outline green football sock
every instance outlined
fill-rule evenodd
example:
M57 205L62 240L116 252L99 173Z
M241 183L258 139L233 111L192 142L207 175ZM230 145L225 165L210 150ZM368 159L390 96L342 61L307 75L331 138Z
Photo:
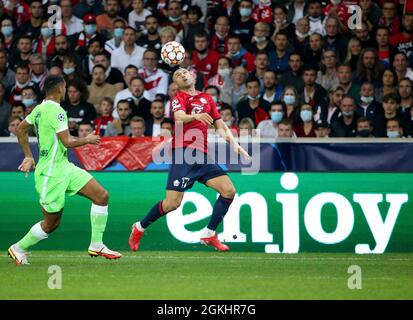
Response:
M48 234L44 232L42 228L41 227L41 222L39 222L33 226L29 231L17 244L21 249L25 251L36 244L42 240L47 238Z
M104 233L107 222L108 216L108 206L100 206L93 204L92 203L91 214L91 243L102 243L103 241L103 233Z

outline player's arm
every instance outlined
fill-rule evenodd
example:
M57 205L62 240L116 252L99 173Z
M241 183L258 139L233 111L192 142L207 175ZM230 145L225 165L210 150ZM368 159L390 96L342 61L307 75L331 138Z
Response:
M100 142L100 136L92 133L83 138L71 136L68 129L65 130L57 133L59 138L63 145L67 148L73 148L82 146L87 144L91 144L98 145Z
M248 153L248 152L243 149L235 140L234 136L229 128L222 119L217 119L214 123L214 125L218 132L233 148L234 152L241 155L246 159L248 160L251 158Z
M199 121L207 125L212 125L214 121L210 115L206 113L194 114L187 114L182 110L178 110L174 112L174 114L175 120L179 122L183 122L184 124L189 123L195 120Z
M26 173L26 178L28 175L29 171L33 168L35 168L35 163L33 155L30 148L29 141L29 135L28 135L31 125L30 123L25 120L23 120L19 125L17 128L16 133L18 140L19 143L21 147L25 157L23 160L23 162L19 165L18 170Z

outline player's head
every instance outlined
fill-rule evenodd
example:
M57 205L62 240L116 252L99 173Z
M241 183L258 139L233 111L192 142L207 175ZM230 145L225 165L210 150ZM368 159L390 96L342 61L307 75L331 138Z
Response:
M187 70L183 68L179 68L173 75L173 80L177 85L180 90L185 89L183 90L189 89L194 86L195 82L193 77L191 73Z
M58 99L63 100L65 96L66 92L66 84L64 79L63 76L55 75L50 75L48 76L47 76L44 82L44 89L47 97L48 96L52 96Z

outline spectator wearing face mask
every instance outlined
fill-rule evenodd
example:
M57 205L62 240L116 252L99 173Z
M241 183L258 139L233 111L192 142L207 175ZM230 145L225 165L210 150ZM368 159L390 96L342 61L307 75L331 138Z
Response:
M252 41L245 46L245 49L249 52L255 55L259 52L264 52L275 51L275 47L273 43L274 42L271 42L269 37L270 33L270 28L269 24L263 22L259 22L255 24L254 29L254 36L252 37Z
M218 111L219 111L222 105L222 102L220 98L220 93L221 93L218 87L211 85L210 85L206 87L204 91L210 95L212 95L211 96L213 100L216 105Z
M22 102L25 105L26 109L25 114L26 116L31 113L34 108L35 108L39 101L37 96L35 87L33 86L27 85L29 86L24 87L21 94Z
M237 126L236 119L234 111L230 105L223 102L220 111L221 117L222 119L235 136L239 136L239 127Z
M295 34L293 39L293 43L292 43L295 50L296 51L300 53L300 55L303 55L305 50L309 45L310 29L310 25L309 21L307 17L302 17L297 21Z
M104 47L105 51L106 51L110 54L112 54L114 50L119 48L121 46L125 29L127 25L126 21L122 18L115 18L113 21L113 28L111 36L111 38L105 42Z
M220 96L220 100L226 103L231 104L232 96L232 90L233 84L231 80L232 72L231 60L227 57L224 56L219 58L218 63L218 70L216 75L209 79L208 84L217 87L221 92Z
M245 45L251 41L251 37L253 33L255 22L251 17L252 12L253 8L253 4L251 0L241 0L239 4L239 9L230 20L231 29L232 33L240 38L241 44Z
M260 97L260 85L259 80L255 77L250 77L246 83L248 98L238 103L236 107L238 114L238 119L251 118L254 122L257 126L261 121L269 119L268 111L270 110L270 104L262 99Z
M96 18L95 14L86 14L83 19L84 25L84 32L80 33L78 38L77 43L75 50L81 55L86 55L88 51L89 44L92 40L96 40L103 44L105 43L107 39L101 33L97 31Z
M162 22L162 27L168 26L172 26L176 31L176 32L180 32L183 28L182 17L182 5L179 1L173 0L168 3L166 11L166 17L167 21L163 23Z
M261 121L257 127L257 131L258 130L261 137L269 138L274 137L278 137L278 124L285 118L286 112L286 106L284 102L280 101L276 101L271 104L270 111L270 119Z
M362 117L366 118L374 123L376 118L383 114L383 110L382 105L375 100L374 93L374 86L370 83L366 82L361 85L360 92L360 100L356 112Z
M403 129L403 128L401 125L399 120L395 118L391 119L388 119L386 123L386 133L388 138L400 138L404 136Z
M376 137L386 137L386 124L388 120L392 119L396 119L403 130L403 133L407 136L411 136L412 132L412 128L411 128L409 123L407 117L403 116L403 115L400 109L400 99L397 95L393 94L389 94L383 97L383 107L384 113L376 118L374 124L374 132L373 132Z
M362 117L357 120L357 133L356 137L361 138L371 138L375 136L372 134L373 130L373 126L371 121L368 119L364 117Z
M280 32L284 32L287 36L289 40L294 38L296 29L294 24L289 21L287 8L283 5L277 5L274 7L273 14L274 19L273 24L273 30L274 28L273 37Z
M255 62L255 56L246 50L242 45L240 37L236 35L230 35L228 42L228 48L226 56L231 59L232 66L242 66L246 68L249 72L253 72L255 68L254 60Z
M332 121L331 126L331 137L355 137L357 129L356 124L359 117L357 113L355 112L356 108L355 102L353 98L349 96L345 96L342 100L340 106L340 114L337 118Z
M308 18L310 22L310 34L314 33L318 33L322 35L323 36L326 34L324 26L324 21L326 17L322 12L322 4L321 0L310 0L308 3Z
M53 34L53 29L48 28L48 21L44 21L41 26L40 32L40 36L35 40L34 49L33 51L42 56L43 59L46 60L54 56L55 54L55 38Z
M316 137L315 130L315 123L313 119L313 108L311 105L307 104L303 104L300 108L300 119L296 125L294 127L294 131L297 137Z
M293 126L296 124L299 119L299 97L296 88L293 86L286 86L284 89L281 100L286 104L286 118L290 121Z

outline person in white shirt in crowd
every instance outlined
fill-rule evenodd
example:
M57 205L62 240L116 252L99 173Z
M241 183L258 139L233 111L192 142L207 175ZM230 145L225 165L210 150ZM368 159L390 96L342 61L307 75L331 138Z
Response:
M168 87L168 91L167 93L169 100L166 102L165 107L165 117L167 118L171 118L172 116L171 106L171 102L175 96L178 91L178 87L176 83L175 82L171 82Z
M128 20L129 26L130 26L136 29L138 33L141 33L144 29L144 23L147 16L151 15L151 11L147 10L149 9L144 8L144 4L145 5L143 0L133 0L132 6L134 10L131 11L128 16Z
M39 88L41 90L43 90L44 82L45 79L48 74L48 71L46 67L45 61L42 56L42 55L38 54L34 54L30 56L30 69L31 81L35 83Z
M150 119L152 116L150 112L151 102L145 98L145 83L143 79L139 77L133 77L130 81L129 85L127 89L123 90L116 95L114 102L116 106L120 100L132 100L131 106L133 115L141 116L146 120ZM114 118L119 118L117 111L117 109L115 109L112 114Z
M286 110L286 106L284 102L280 101L276 101L271 104L270 111L270 115L271 119L262 121L258 124L257 128L261 137L278 137L278 124L285 118Z
M70 0L62 0L60 1L60 5L62 16L62 21L64 25L65 33L66 36L71 36L79 33L84 31L84 27L83 20L73 15L73 8L72 1ZM61 31L62 30L56 29L56 35L60 33Z
M125 28L123 39L123 44L118 48L114 50L111 59L111 66L123 72L128 65L132 64L139 68L143 66L143 56L145 49L135 44L137 37L136 30L129 26Z
M159 57L158 52L154 49L150 48L145 51L143 58L143 67L138 70L138 76L145 80L145 98L151 101L155 100L155 96L160 94L165 97L167 93L168 87L169 78L167 74L162 70L157 68Z
M232 88L233 86L231 78L232 74L232 69L231 60L225 56L221 56L218 61L218 67L217 74L208 80L208 84L215 86L219 89L221 93L220 96L220 100L225 103L231 104L232 100Z
M154 100L153 102L152 100L150 112L152 116L150 119L145 122L145 136L159 137L161 134L161 124L165 117L164 116L164 104L162 100Z
M242 66L238 66L233 69L232 76L233 89L232 90L232 100L231 105L234 109L239 102L247 97L246 81L248 77L248 72L246 68Z
M132 137L142 137L146 136L144 134L146 129L145 125L145 121L142 117L136 116L135 116L131 118L130 123L130 132L129 136Z
M112 54L114 50L119 49L122 44L124 32L127 25L127 22L122 18L115 18L113 22L113 38L110 39L105 42L104 48L108 53Z

